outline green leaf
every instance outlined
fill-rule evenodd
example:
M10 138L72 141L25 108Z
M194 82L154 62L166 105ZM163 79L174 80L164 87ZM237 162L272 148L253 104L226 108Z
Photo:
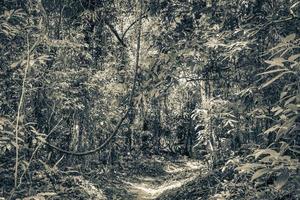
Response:
M287 69L274 69L276 70L272 70L257 74L257 75L261 75L270 74L283 71L287 71Z
M300 54L296 54L291 56L288 58L288 61L293 62L298 58L300 57Z
M288 42L292 41L296 38L296 34L291 34L282 39L282 41L287 43Z
M288 92L283 91L280 95L280 99L284 98L288 93Z
M280 66L284 67L283 61L284 63L286 60L282 58L275 58L271 60L266 60L265 62L270 65L273 66Z
M285 106L289 104L295 100L296 100L296 96L292 96L292 97L286 100L284 104Z
M277 116L283 112L283 109L282 108L278 109L275 113L274 116Z
M264 130L264 134L268 134L275 131L280 128L278 124L274 125L274 126L270 128L265 131Z
M282 77L284 75L290 72L284 72L280 74L279 74L267 82L263 84L260 88L261 89L266 87L270 85L275 81Z
M251 181L253 181L258 178L259 178L268 173L272 172L272 170L268 168L264 168L257 170L253 175L251 179Z
M289 174L288 174L287 170L284 170L284 172L280 174L274 182L274 185L277 190L279 190L285 185L286 185L287 182L289 178Z
M281 125L279 130L277 131L276 138L275 140L278 141L283 136L289 132L294 125L294 121L297 117L298 116L290 118L287 122L286 122L282 125Z
M288 104L287 107L288 108L295 112L297 112L300 108L298 105L299 104Z
M280 154L283 155L286 150L289 149L289 144L283 141L281 142L279 143L281 143L280 150Z
M281 109L281 107L279 106L275 106L277 107L274 107L270 110L273 112L275 112Z
M279 153L274 150L270 149L258 149L260 150L256 150L253 155L255 158L256 160L259 156L264 155L270 155L274 157L278 157L279 155Z
M253 169L265 167L265 164L255 163L247 163L241 166L236 168L239 172L251 172Z

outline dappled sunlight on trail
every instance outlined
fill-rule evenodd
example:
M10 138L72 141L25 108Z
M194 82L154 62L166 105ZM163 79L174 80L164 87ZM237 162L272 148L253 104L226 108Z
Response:
M201 162L197 161L188 161L184 160L184 161L173 163L169 163L165 166L165 170L167 173L167 175L160 176L152 178L153 177L139 177L137 182L133 182L127 181L123 181L127 186L129 191L135 195L138 200L155 199L157 198L165 192L174 189L182 187L185 184L193 180L201 173L201 169L205 168Z
M153 185L150 183L137 183L123 182L125 183L129 185L130 185L130 191L136 194L137 198L137 199L141 200L148 199L155 199L166 191L171 189L175 189L180 187L186 183L193 180L197 176L191 176L193 177L178 180L170 181L166 182L161 185Z

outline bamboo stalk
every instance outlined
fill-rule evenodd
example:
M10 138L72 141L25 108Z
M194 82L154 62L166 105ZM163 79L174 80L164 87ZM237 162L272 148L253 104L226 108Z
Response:
M30 51L31 53L29 41L29 36L27 33L27 59L26 66L24 71L24 75L23 79L22 84L21 94L18 107L16 120L15 133L15 144L16 152L15 156L16 160L15 163L14 182L14 186L16 189L18 182L18 174L19 156L19 146L18 142L19 134L19 124L20 120L21 110L24 100L24 98L26 90L25 85L26 85L27 73L30 66Z

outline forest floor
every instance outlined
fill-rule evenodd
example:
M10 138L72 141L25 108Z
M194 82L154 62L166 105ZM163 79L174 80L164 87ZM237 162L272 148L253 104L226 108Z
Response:
M103 176L101 178L97 177L93 177L85 178L85 182L87 181L92 184L86 188L86 192L94 199L129 199L135 199L139 200L156 199L168 192L176 190L182 187L187 183L199 176L206 171L207 171L205 165L201 162L197 160L185 159L184 158L172 161L156 157L154 158L145 160L141 163L131 163L131 167L127 167L120 171L115 171L113 175ZM99 186L97 191L90 188L95 188L95 184Z
M167 191L175 190L181 187L185 184L193 180L200 175L205 167L201 162L193 160L180 160L175 162L164 162L164 167L165 173L154 177L148 176L143 176L143 175L132 178L123 181L131 194L138 200L155 199L159 197Z
M46 199L53 200L85 199L102 200L151 200L149 199L164 200L187 199L191 200L199 197L210 183L205 182L204 180L209 180L209 175L207 166L204 162L184 157L179 157L175 158L163 156L142 156L138 158L124 160L122 164L89 166L92 168L87 170L82 167L63 168L49 166L35 172L31 179L23 184L18 191L12 193L11 199L36 200L42 200Z

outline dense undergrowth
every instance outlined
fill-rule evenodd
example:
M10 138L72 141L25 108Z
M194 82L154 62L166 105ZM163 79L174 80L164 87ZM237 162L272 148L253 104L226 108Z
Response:
M300 14L300 3L295 0L155 0L89 1L73 0L7 0L0 3L0 197L13 199L34 196L31 198L74 199L106 198L111 199L132 199L139 198L123 181L136 181L135 176L154 177L153 186L147 195L162 199L299 199L300 105L300 40L299 36ZM203 161L208 173L195 170L194 177L191 170L185 175L180 170L173 178L164 167L173 162L179 170L182 156ZM173 188L167 184L167 178L177 186ZM165 191L158 185L170 188Z

